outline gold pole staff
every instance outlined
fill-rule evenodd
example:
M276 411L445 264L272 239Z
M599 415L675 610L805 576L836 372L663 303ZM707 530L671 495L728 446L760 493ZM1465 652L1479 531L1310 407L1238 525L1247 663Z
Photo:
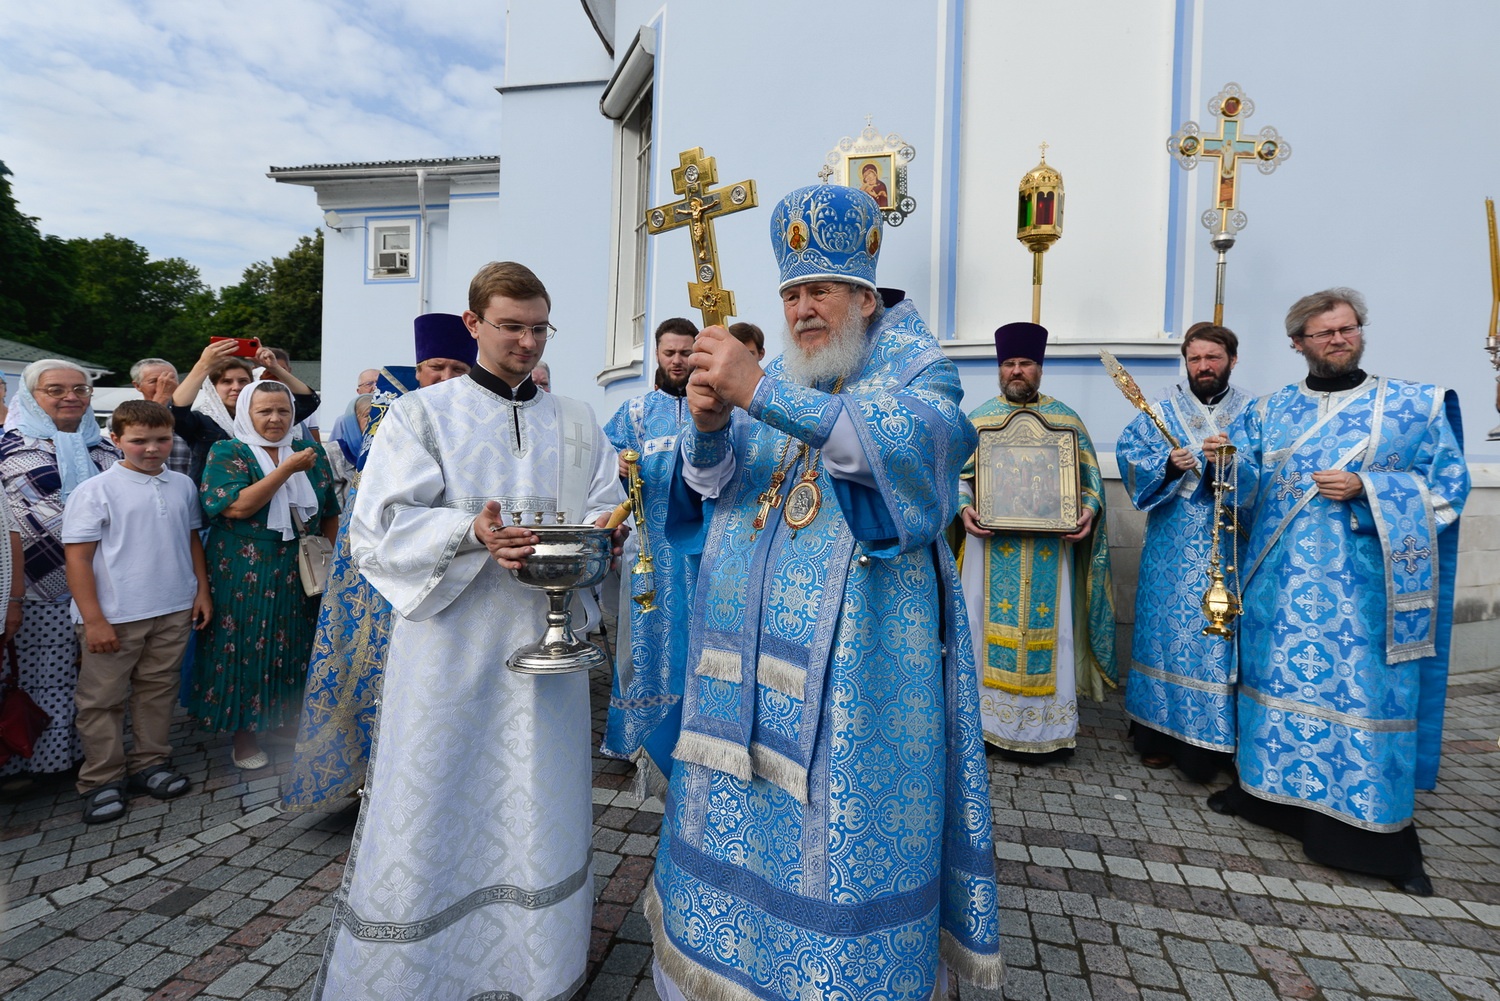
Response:
M1181 448L1180 444L1146 400L1137 383L1124 367L1108 350L1100 349L1100 358L1114 382L1131 404L1147 415L1173 449Z
M1045 141L1040 144L1041 161L1023 177L1020 185L1017 230L1017 239L1030 250L1033 256L1032 323L1040 324L1041 295L1043 280L1043 255L1062 236L1064 189L1060 173L1045 162L1045 151L1048 145Z
M680 153L680 166L671 171L674 191L683 197L675 202L649 209L646 213L647 233L656 235L685 225L689 227L697 281L689 283L689 304L701 310L705 326L722 325L727 317L735 315L734 294L721 286L713 223L717 217L757 206L755 182L751 179L717 189L711 188L717 181L716 159L705 155L701 146Z
M1211 116L1221 119L1218 136L1203 136L1196 121L1186 122L1167 142L1167 149L1185 169L1194 169L1203 157L1217 160L1215 207L1205 212L1200 222L1213 233L1210 244L1217 252L1214 323L1222 326L1227 251L1235 244L1237 234L1249 219L1237 206L1239 173L1237 167L1240 160L1253 161L1262 174L1270 174L1291 155L1291 148L1273 127L1266 126L1257 136L1242 137L1242 122L1253 115L1254 106L1237 83L1228 83L1208 104Z
M1486 347L1491 356L1492 364L1495 368L1500 369L1500 241L1497 241L1497 229L1494 199L1486 198L1485 203L1487 216L1492 287L1492 309Z

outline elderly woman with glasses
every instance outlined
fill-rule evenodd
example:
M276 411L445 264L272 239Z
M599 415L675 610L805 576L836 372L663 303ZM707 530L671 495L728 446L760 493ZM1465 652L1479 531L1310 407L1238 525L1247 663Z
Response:
M30 759L14 757L0 769L0 776L19 773L52 774L65 772L84 757L74 726L79 647L71 616L61 531L64 506L78 484L114 464L122 455L102 437L90 401L93 391L89 375L67 360L43 358L27 366L9 419L11 428L0 437L0 474L8 506L8 519L18 527L24 555L24 568L13 568L13 574L24 577L24 597L14 582L9 592L5 636L16 640L20 685L51 718ZM13 615L18 607L23 612L17 624Z

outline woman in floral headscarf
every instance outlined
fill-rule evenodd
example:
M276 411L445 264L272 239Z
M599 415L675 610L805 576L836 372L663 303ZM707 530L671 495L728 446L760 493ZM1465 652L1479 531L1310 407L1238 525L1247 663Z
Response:
M298 532L320 532L333 541L339 510L327 461L316 442L291 439L294 424L292 392L278 381L255 381L242 390L233 423L234 437L212 444L200 487L200 501L211 523L206 552L215 615L199 637L190 709L205 729L234 732L233 762L247 771L266 767L270 760L260 748L256 732L295 724L319 603L302 591L297 563Z
M16 601L14 587L7 594L6 635L16 638L20 685L51 718L30 759L14 757L0 769L0 775L63 773L83 759L82 748L74 727L79 647L71 615L61 530L65 502L79 483L118 462L121 453L102 438L90 401L93 392L89 376L70 361L44 358L27 366L9 418L10 429L0 438L0 474L11 516L19 529L24 553L24 600ZM22 612L18 630L11 626L17 608Z

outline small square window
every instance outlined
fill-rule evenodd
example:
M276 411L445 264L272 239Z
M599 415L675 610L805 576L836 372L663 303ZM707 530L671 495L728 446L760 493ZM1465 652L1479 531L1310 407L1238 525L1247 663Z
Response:
M413 261L414 225L410 222L372 226L370 271L372 278L409 278L414 274Z

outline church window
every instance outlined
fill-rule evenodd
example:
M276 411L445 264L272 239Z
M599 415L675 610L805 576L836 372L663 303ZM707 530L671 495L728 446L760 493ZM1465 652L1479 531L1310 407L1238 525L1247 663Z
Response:
M411 279L415 274L415 220L392 220L371 224L370 231L369 275L372 280L393 279Z

